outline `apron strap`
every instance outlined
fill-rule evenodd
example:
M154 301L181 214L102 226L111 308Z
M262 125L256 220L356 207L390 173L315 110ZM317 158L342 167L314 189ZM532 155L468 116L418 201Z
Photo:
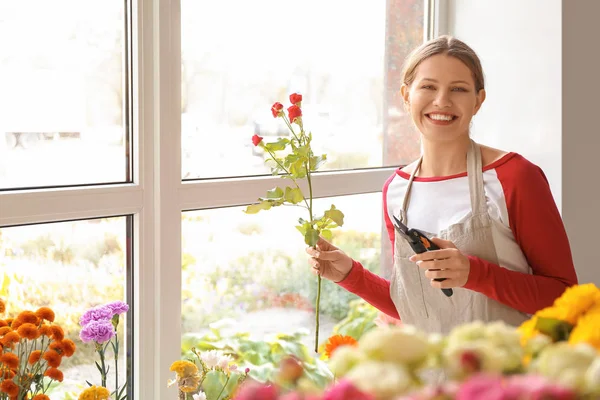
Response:
M467 153L467 171L472 211L473 215L487 213L487 203L484 189L482 160L480 147L476 142L471 139L471 144L468 152Z
M400 221L406 225L407 223L407 212L410 199L410 193L414 179L420 168L422 161L422 155L418 160L416 165L410 177L404 197L402 207L400 211Z

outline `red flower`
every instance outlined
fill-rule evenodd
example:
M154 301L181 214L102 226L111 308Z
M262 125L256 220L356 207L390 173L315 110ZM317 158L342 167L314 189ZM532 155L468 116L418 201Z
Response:
M275 118L279 116L279 114L283 108L283 106L281 103L277 102L273 104L271 108L272 113Z
M298 105L302 100L302 95L298 93L292 93L289 98L291 103L295 105Z
M296 118L298 118L302 116L302 112L300 108L296 105L292 105L287 109L288 111L288 115L290 122L294 122Z
M258 146L262 141L263 139L264 138L260 136L256 134L252 136L252 142L254 146Z

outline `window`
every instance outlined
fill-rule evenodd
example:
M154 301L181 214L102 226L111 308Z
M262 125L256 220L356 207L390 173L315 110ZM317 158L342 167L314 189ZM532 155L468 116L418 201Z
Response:
M64 358L60 367L65 377L64 385L54 385L48 395L57 398L67 398L67 394L79 393L87 381L100 385L100 377L95 365L98 358L93 344L84 344L79 337L80 330L79 319L88 308L118 300L126 302L131 293L131 256L128 243L131 237L131 217L126 217L107 218L0 228L0 297L7 302L7 317L15 318L22 310L34 311L41 307L51 307L56 315L56 322L63 328L66 337L74 341L78 348L72 357ZM129 350L130 346L124 332L131 332L131 322L127 320L119 324L117 333L120 342L119 375L122 383L126 376ZM109 387L114 388L115 369L111 368L108 377Z
M278 178L269 175L249 138L259 132L272 141L280 132L267 115L272 102L285 100L296 89L307 96L305 122L314 132L317 149L327 153L332 162L313 178L318 203L332 202L347 214L346 225L336 233L339 244L348 243L348 252L364 248L358 258L385 274L385 265L375 261L388 245L381 219L381 187L397 165L413 160L418 152L418 142L399 95L401 62L409 51L423 40L430 2L419 0L384 0L338 9L334 0L311 1L274 8L264 1L229 0L222 2L157 0L153 2L104 0L90 2L29 0L0 3L0 36L13 38L0 42L0 276L9 276L11 293L41 290L62 280L70 283L63 297L14 296L33 307L43 300L57 307L57 318L71 318L92 303L126 298L132 308L121 334L128 347L120 362L127 363L130 399L163 399L175 396L167 384L170 364L180 356L184 339L221 316L237 316L240 311L265 312L274 304L310 319L315 281L306 272L304 246L292 223L299 210L284 208L253 216L241 213L242 208L273 187ZM216 304L213 294L227 293L233 283L226 269L244 263L255 263L263 257L278 265L243 297L226 296L232 307ZM331 302L320 331L323 339L345 309ZM74 365L65 380L83 382L89 370ZM283 285L279 277L286 268L299 276L297 287ZM248 295L259 289L264 301L251 303ZM227 247L232 234L244 244ZM83 288L96 295L81 299ZM13 304L13 294L7 294L8 310ZM240 330L258 329L250 324ZM234 284L245 286L245 278Z

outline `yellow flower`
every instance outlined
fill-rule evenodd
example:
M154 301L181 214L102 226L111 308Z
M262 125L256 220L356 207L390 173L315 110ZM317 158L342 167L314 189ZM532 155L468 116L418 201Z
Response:
M110 398L110 394L109 390L104 387L98 386L91 386L83 391L79 396L78 400L107 400Z
M525 346L529 340L540 333L535 328L537 320L535 316L530 319L524 322L519 326L517 330L521 335L521 346Z
M535 317L556 319L567 322L573 325L577 324L577 319L581 316L581 312L574 307L558 306L554 306L545 308L539 311L535 315Z
M193 362L183 360L179 360L172 363L170 370L176 372L179 378L184 378L192 376L198 373L198 368Z
M600 312L595 312L591 313L589 312L580 318L578 323L571 333L569 339L569 344L587 343L594 347L600 351Z
M592 283L587 284L583 284L570 287L566 289L562 296L555 301L554 306L557 307L570 310L570 313L577 318L594 306L600 304L600 289Z

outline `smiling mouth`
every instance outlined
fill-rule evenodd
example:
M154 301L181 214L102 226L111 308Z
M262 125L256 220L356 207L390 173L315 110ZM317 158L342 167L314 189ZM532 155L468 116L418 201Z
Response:
M446 114L442 114L430 113L424 115L430 120L437 123L449 123L459 118L455 115Z

